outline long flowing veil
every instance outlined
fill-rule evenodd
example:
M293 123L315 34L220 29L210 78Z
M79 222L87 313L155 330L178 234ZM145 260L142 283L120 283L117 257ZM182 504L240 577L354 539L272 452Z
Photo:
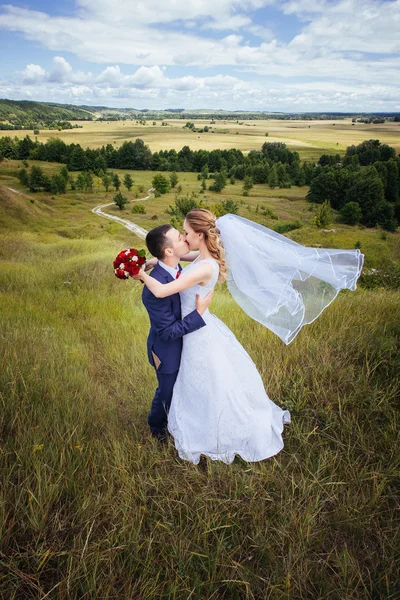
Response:
M305 247L259 224L235 215L228 214L217 219L217 224L225 250L228 269L227 285L234 299L248 315L265 326L277 335L287 344L291 343L303 326L314 321L335 298L341 289L355 290L357 280L361 273L365 256L358 250L346 250Z

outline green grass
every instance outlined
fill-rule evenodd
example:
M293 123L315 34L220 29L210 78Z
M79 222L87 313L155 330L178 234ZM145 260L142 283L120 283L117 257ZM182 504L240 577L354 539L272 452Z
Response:
M0 597L7 599L171 599L370 600L399 598L398 474L399 470L399 291L378 290L341 293L332 305L289 346L245 315L222 286L217 290L211 310L231 328L255 361L268 393L278 405L291 411L292 421L284 430L285 449L273 459L250 465L237 458L231 466L204 460L198 467L178 459L172 443L162 448L149 436L146 419L157 379L144 354L149 320L140 300L141 284L114 278L111 262L120 249L132 245L142 247L144 243L122 227L91 214L91 208L113 197L101 191L52 197L25 192L3 162L0 184L22 191L26 196L0 192L0 351ZM396 254L398 234L382 239L379 231L332 225L338 231L324 234L310 224L312 216L304 199L305 189L275 190L255 185L240 214L255 219L255 204L265 201L281 220L303 220L303 228L290 233L298 241L350 247L359 239L372 266ZM132 215L129 209L114 212L148 227L168 220L164 210L174 195L149 200L147 215ZM179 174L185 192L200 186L193 174ZM136 172L135 183L150 187L151 173ZM224 190L224 197L240 198L240 184Z

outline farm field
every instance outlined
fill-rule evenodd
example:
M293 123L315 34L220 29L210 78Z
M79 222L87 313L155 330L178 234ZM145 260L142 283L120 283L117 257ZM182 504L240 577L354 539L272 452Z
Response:
M186 144L193 150L203 149L207 150L237 148L244 152L260 148L264 142L282 142L288 145L289 149L299 152L301 159L316 161L322 153L344 153L349 145L358 144L367 139L377 139L396 148L396 152L400 154L400 123L391 122L378 125L358 123L354 124L349 119L333 121L290 121L276 120L231 122L217 121L207 133L194 132L184 127L186 120L169 120L167 126L162 126L160 121L156 121L156 126L150 121L143 125L131 121L105 122L72 122L82 126L82 128L62 131L41 131L37 137L43 142L52 137L59 137L67 143L78 143L83 147L97 148L109 143L119 147L123 142L141 138L149 146L152 152L168 149L180 150ZM15 135L21 138L28 134L34 139L33 131L20 130L20 131L0 131L0 135ZM201 129L206 125L210 128L210 120L194 120L196 128Z

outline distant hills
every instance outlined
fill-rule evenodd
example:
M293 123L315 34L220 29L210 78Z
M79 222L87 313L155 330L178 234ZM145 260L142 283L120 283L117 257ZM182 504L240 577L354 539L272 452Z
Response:
M93 108L89 111L83 108L67 104L62 104L27 101L16 101L4 99L0 99L0 120L6 121L21 120L29 119L33 121L64 120L91 120L95 118Z
M117 108L102 106L89 106L85 105L79 106L68 104L29 101L25 100L17 101L5 99L0 99L0 122L10 124L14 126L20 125L25 126L35 123L47 124L54 121L91 120L152 119L186 119L207 118L219 120L224 119L236 120L243 119L281 119L285 120L292 119L310 120L315 119L324 120L354 117L362 118L366 117L391 118L400 119L400 113L351 113L329 112L297 113L272 112L268 111L228 111L220 109L207 109L187 110L182 108L176 109L163 109L157 110L151 109Z

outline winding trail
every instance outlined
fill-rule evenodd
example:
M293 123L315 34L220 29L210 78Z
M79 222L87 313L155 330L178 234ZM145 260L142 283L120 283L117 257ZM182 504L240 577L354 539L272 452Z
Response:
M92 212L97 215L108 219L113 220L121 224L142 239L145 239L148 231L132 222L114 215L110 215L101 210L107 207L107 206L114 205L114 201L106 204L100 205L92 209ZM152 193L154 192L154 188L149 188L147 196L143 198L137 199L137 202L146 200L152 197Z

